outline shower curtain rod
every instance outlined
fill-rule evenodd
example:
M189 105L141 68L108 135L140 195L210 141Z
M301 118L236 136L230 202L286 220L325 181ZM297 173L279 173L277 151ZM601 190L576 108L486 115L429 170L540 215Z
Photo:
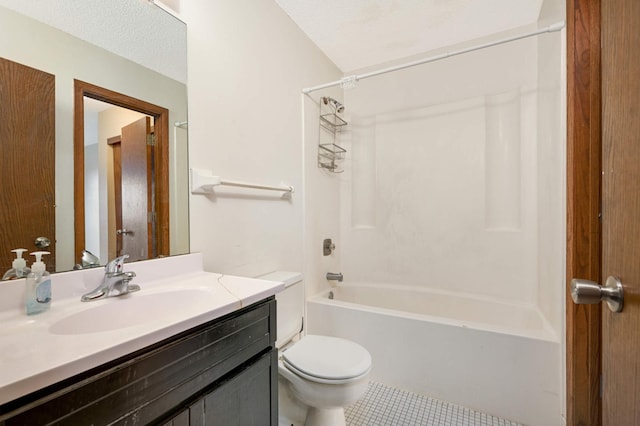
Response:
M424 64L482 49L530 37L549 32L555 32L563 29L565 25L564 20L545 27L529 32L515 36L497 40L458 50L444 53L427 58L399 65L386 68L380 70L359 75L355 75L344 77L343 79L308 88L302 90L303 94L307 94L319 90L340 85L347 86L351 86L356 82L360 80Z

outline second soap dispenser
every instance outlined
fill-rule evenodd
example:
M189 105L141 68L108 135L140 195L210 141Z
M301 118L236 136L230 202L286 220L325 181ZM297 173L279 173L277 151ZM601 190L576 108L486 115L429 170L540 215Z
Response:
M36 261L32 264L31 271L27 276L26 283L26 295L25 306L27 315L31 315L43 312L49 309L51 300L51 281L49 272L46 269L46 265L42 260L42 256L50 253L45 251L37 251L30 254L36 257Z
M23 253L28 250L20 247L19 249L10 250L16 254L16 259L13 260L12 264L12 268L3 275L2 280L9 280L28 277L27 276L30 271L26 264L26 260L22 257Z

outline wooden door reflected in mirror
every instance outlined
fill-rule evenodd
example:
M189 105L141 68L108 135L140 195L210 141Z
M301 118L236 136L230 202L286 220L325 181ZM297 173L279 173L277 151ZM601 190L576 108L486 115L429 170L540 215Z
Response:
M155 137L151 123L151 117L145 116L123 127L119 136L108 138L107 143L111 148L113 159L113 206L109 205L109 211L114 211L115 221L115 231L109 232L109 259L127 254L130 261L142 260L157 257L157 222L155 218L154 194L155 182L154 166L155 158ZM115 241L115 251L112 248Z
M0 253L0 268L1 274L10 269L15 255L9 250L20 248L28 250L23 256L30 265L33 259L28 253L42 249L51 252L44 260L50 273L55 271L55 92L55 76L50 74L0 57L0 116L2 120L0 128L0 145L2 149L2 160L0 164L0 180L3 184L0 194L0 239L3 243L3 249ZM47 247L36 247L35 242L38 237L44 237L51 242Z

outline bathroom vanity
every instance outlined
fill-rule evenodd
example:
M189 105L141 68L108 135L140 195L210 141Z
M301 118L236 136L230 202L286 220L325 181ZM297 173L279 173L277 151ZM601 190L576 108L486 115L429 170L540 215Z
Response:
M173 425L212 424L237 425L277 425L277 370L275 294L284 287L268 281L226 276L197 271L177 279L153 280L152 274L159 274L156 262L145 275L143 261L132 265L142 289L127 300L112 298L99 302L59 301L59 310L55 310L56 284L54 280L54 303L50 315L18 322L0 333L0 425L49 424L154 424ZM162 312L148 306L151 318L129 326L102 320L101 315L111 316L114 302L124 317L128 308L143 309L132 300L147 290L147 299L135 299L161 306ZM19 347L26 332L41 343L39 350ZM18 355L27 357L21 362L7 351L11 343L18 343ZM183 317L171 314L165 299L175 302L174 310L184 312ZM147 284L138 278L142 275L150 278ZM196 298L179 299L194 292ZM209 301L206 295L208 290L214 291ZM193 261L193 254L181 260ZM135 315L128 318L134 322L138 321ZM15 372L26 363L22 372Z

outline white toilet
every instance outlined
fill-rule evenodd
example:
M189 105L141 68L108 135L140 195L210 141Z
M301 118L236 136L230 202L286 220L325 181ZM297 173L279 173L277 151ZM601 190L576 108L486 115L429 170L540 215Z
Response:
M344 408L361 398L367 390L369 372L371 368L371 356L367 350L354 342L344 339L326 336L306 335L303 330L304 291L301 273L278 271L257 278L268 280L284 282L286 289L276 295L277 305L277 338L276 345L279 351L279 374L284 380L295 399L307 407L305 426L345 426Z

